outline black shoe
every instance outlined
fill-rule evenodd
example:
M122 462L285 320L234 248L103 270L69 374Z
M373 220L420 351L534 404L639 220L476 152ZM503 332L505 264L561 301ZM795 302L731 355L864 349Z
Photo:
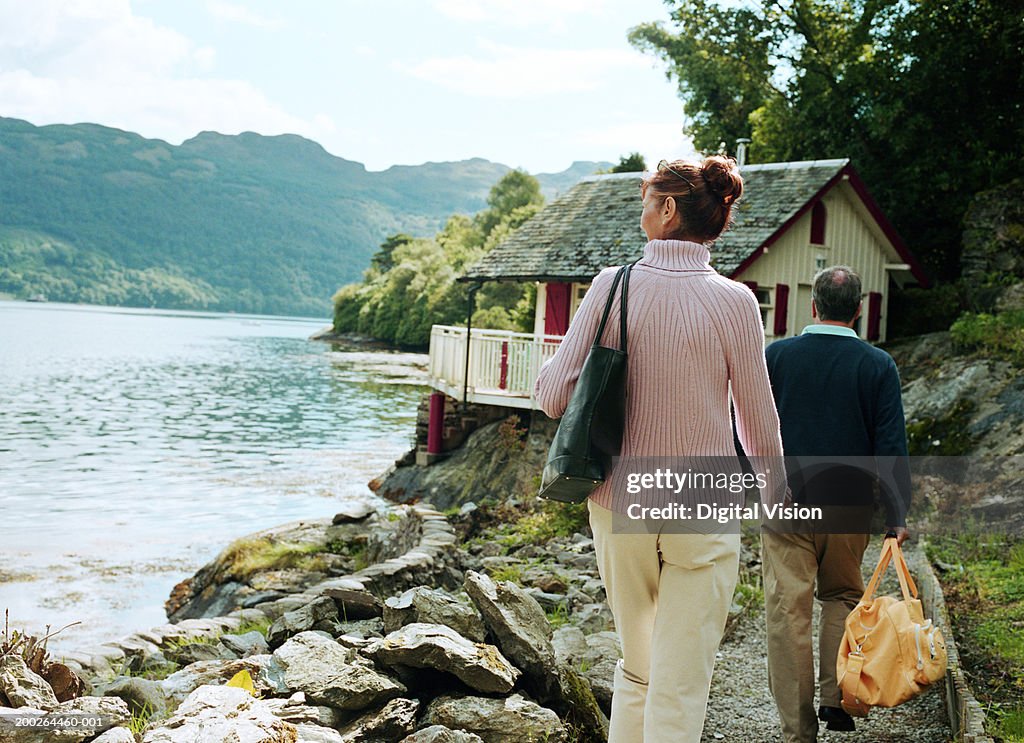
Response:
M844 710L838 707L821 706L818 710L818 718L827 724L827 730L847 732L855 731L855 723L853 718Z

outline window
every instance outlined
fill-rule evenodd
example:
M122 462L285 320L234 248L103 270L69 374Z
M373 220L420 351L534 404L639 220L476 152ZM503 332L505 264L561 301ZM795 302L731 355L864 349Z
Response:
M825 235L827 211L823 202L819 201L814 204L812 209L811 230L810 243L816 245L825 245Z
M821 271L822 269L826 268L827 265L825 256L821 254L818 254L815 259L815 272Z

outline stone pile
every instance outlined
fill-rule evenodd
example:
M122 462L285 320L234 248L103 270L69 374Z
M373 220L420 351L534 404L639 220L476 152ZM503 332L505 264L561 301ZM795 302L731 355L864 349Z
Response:
M580 534L527 552L521 572L528 587L487 576L505 573L514 563L454 549L457 538L444 516L425 506L401 507L401 518L376 518L400 544L378 562L344 576L323 577L310 585L216 617L182 619L85 652L66 654L65 663L92 684L90 696L72 700L81 706L107 705L103 729L81 730L59 740L107 743L132 740L153 743L188 741L432 742L485 741L604 741L617 642L599 605L603 599L589 542ZM16 712L71 709L26 695ZM0 724L0 741L42 741ZM580 620L581 626L566 624L554 632L548 616ZM211 582L196 595L210 607L222 604L209 601ZM253 693L235 684L243 670Z

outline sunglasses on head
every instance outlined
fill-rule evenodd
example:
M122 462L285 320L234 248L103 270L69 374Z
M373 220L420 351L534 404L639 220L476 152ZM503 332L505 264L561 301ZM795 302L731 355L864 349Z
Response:
M668 161L663 159L658 163L656 173L663 173L667 172L673 174L685 183L691 189L693 189L693 185L691 181L669 165ZM641 189L648 182L653 174L649 171L645 171L643 174L643 179L641 183Z

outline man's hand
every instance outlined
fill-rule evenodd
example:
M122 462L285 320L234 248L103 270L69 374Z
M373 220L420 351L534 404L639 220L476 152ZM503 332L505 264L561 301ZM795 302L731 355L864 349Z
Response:
M891 526L886 526L886 534L896 534L897 544L902 547L903 543L907 540L910 534L906 526L901 526L895 527Z

